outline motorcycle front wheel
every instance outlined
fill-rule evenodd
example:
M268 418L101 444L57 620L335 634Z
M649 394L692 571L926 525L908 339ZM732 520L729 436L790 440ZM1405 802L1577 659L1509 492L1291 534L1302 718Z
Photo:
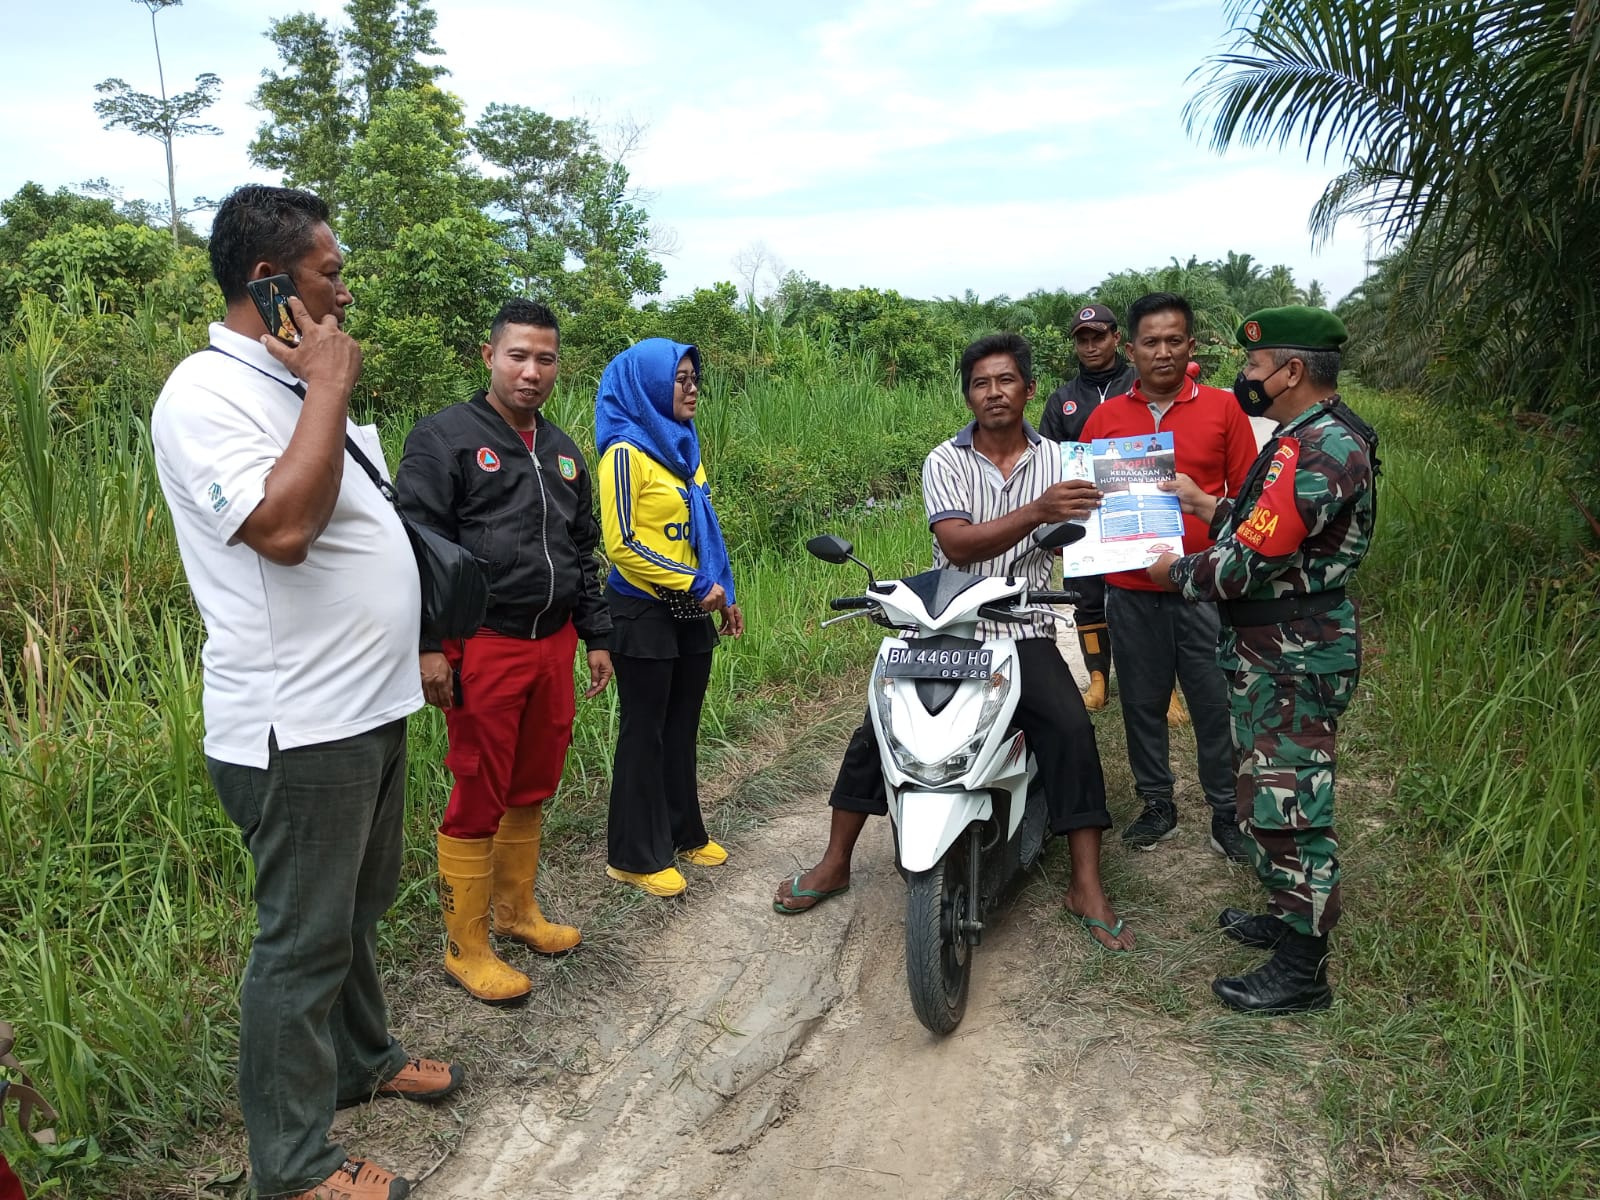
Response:
M912 1005L919 1020L932 1032L943 1036L953 1031L962 1019L968 998L972 951L959 926L968 906L968 871L969 837L963 833L931 870L909 875L905 925L907 977Z

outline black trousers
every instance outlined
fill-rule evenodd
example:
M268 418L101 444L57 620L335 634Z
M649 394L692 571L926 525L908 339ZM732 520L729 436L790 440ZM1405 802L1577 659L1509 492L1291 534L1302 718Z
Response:
M1024 639L1016 642L1023 682L1012 724L1023 732L1037 760L1046 793L1052 832L1061 835L1080 828L1111 828L1112 822L1107 807L1104 781L1094 731L1071 673L1051 639ZM876 733L869 715L849 740L829 802L833 808L872 815L888 813Z
M642 658L616 653L612 655L620 712L620 727L615 752L608 821L608 863L616 869L641 874L655 873L673 865L677 851L700 848L708 839L700 809L697 781L697 739L701 712L712 669L711 652L667 658Z
M1063 588L1079 591L1083 600L1074 608L1074 622L1079 627L1106 623L1106 589L1105 576L1072 577L1063 581Z
M1216 819L1230 823L1234 820L1236 765L1230 727L1226 678L1216 659L1219 621L1215 603L1191 603L1173 593L1111 587L1108 602L1114 666L1118 679L1130 767L1138 796L1144 801L1172 801L1175 781L1170 762L1170 738L1166 715L1175 680L1181 687L1191 716L1196 741L1198 780Z

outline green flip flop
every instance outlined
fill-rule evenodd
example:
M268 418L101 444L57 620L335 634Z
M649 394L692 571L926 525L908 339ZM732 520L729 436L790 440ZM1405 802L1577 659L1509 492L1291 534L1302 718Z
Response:
M818 891L800 887L800 880L805 871L796 872L791 881L791 899L809 899L814 902L801 908L793 908L785 906L778 898L773 900L773 910L784 915L796 915L810 911L823 901L848 891L850 885L827 891Z
M1114 939L1120 936L1126 925L1125 919L1119 917L1114 927L1098 919L1073 913L1073 918L1085 928L1086 934L1094 944L1109 953L1129 953L1126 949L1109 946L1096 937L1090 927L1102 930Z

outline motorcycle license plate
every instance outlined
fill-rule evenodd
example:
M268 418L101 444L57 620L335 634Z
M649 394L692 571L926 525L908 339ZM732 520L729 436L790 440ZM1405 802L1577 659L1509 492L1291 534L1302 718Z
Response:
M992 673L992 649L942 649L920 648L914 645L904 647L890 647L884 660L882 673L887 677L946 679L987 679Z

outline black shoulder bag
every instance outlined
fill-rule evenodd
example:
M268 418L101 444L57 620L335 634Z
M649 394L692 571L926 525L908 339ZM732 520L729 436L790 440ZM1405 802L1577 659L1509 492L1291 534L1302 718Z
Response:
M479 629L486 613L489 586L476 559L464 548L425 526L411 522L399 507L397 494L347 433L344 447L395 510L412 546L421 585L421 636L429 641L470 637ZM306 394L305 383L292 384L212 344L206 349L222 354L291 390L304 402Z
M424 638L436 640L466 638L478 631L487 609L488 587L479 563L466 549L424 525L413 522L399 509L397 493L347 434L345 442L347 452L360 465L383 496L391 503L410 541L418 569L422 597L421 632Z

